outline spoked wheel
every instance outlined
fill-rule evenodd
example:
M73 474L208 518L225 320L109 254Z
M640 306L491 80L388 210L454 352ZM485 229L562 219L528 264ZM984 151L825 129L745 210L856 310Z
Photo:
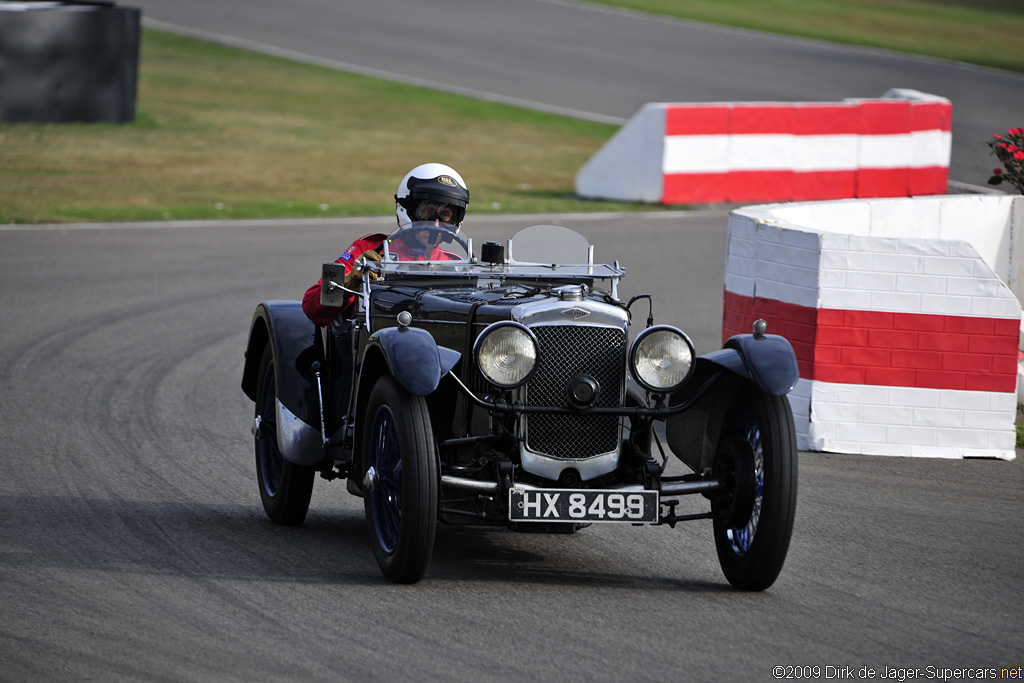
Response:
M275 523L286 525L299 525L304 521L310 502L315 472L314 468L294 464L284 459L279 449L277 440L275 363L272 350L268 343L262 357L257 388L255 443L255 455L257 476L262 503L267 516Z
M716 474L728 482L728 493L713 497L714 535L718 557L727 580L737 589L754 591L766 589L774 583L785 561L791 536L796 507L797 485L797 462L795 430L788 400L783 396L773 396L751 387L745 391L726 423L720 444L716 464Z
M435 537L439 491L438 463L427 406L424 398L409 394L389 376L382 376L371 391L365 414L362 443L368 466L364 481L364 503L369 534L376 559L385 578L398 583L414 583L424 576L431 557Z

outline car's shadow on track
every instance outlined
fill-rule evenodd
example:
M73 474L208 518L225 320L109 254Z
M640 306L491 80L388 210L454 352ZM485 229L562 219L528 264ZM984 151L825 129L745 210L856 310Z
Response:
M274 581L339 585L389 585L379 572L368 541L363 512L357 509L312 510L302 526L286 527L271 524L256 505L110 500L45 495L41 496L0 496L0 570L44 569L181 576L204 579ZM431 565L425 581L440 582L538 583L565 586L599 586L606 589L635 588L713 592L729 590L726 584L634 572L627 556L614 569L590 556L590 543L584 535L553 536L440 525Z
M517 584L525 582L559 586L576 586L607 589L632 589L707 592L732 591L723 579L721 583L661 575L654 571L637 571L645 567L643 560L632 556L625 547L616 548L614 560L602 553L598 539L587 537L596 535L596 530L585 529L571 536L512 532L498 528L440 527L427 579L434 581L478 581Z

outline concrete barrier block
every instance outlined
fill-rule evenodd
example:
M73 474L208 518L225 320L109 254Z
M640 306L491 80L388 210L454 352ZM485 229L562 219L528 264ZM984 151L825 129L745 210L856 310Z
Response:
M1010 414L1016 410L1016 400L1011 394L1001 393L994 393L989 395L989 410Z
M819 286L823 289L846 289L847 271L841 270L821 269L819 272Z
M950 131L944 128L951 105L942 98L919 102L895 95L890 98L823 103L648 103L577 172L576 189L581 196L640 201L657 201L664 204L802 200L851 197L904 196L911 192L944 193L951 146Z
M949 243L943 240L924 240L913 238L909 238L900 241L900 254L928 256L935 255L948 256L950 251L950 247Z
M960 297L944 295L937 295L921 294L921 312L928 314L945 314L965 316L971 315L972 305L972 297Z
M868 271L849 271L847 275L847 286L852 289L860 289L873 291L892 292L896 291L896 282L897 274L890 272Z
M894 271L896 275L896 287L897 291L910 293L925 294L945 294L947 291L947 278L942 276L923 275Z
M758 279L767 280L778 284L789 285L811 289L817 288L818 283L818 270L813 268L804 268L797 266L789 266L783 261L770 261L760 258L755 261L755 275Z
M924 274L928 274L959 277L974 277L975 272L976 258L947 257L943 256L932 256L924 260L923 269Z
M860 201L882 225L868 225L865 235L843 235L832 232L831 216L854 202L834 202L811 205L765 205L749 209L758 214L754 258L736 259L732 248L727 255L726 297L728 314L723 318L723 338L747 330L754 317L765 317L771 330L791 339L801 371L801 397L792 401L801 448L938 457L1014 457L1004 444L1012 437L1018 387L1018 349L1022 330L1020 305L1007 286L1007 264L996 272L970 239L945 240L920 238L921 231L912 219L935 222L958 197ZM997 218L997 225L974 225L981 241L995 241L986 231L1012 231L1014 222L998 224L998 217L1015 215L1004 206L982 213ZM748 282L734 277L737 264L744 273L754 272L753 293ZM825 227L791 223L796 218L825 221ZM817 249L806 249L809 234L818 234Z
M822 252L820 262L820 268L830 268L839 269L847 271L858 271L869 272L873 270L873 254L865 252L834 250L829 249Z
M923 390L913 387L890 387L887 393L887 401L888 405L897 406L905 406L919 408L925 408L938 407L940 404L940 392Z
M907 407L896 407L889 405L865 405L862 411L863 421L874 424L887 425L902 425L913 424L914 409Z
M871 270L881 272L890 272L900 274L925 274L925 259L918 255L905 253L900 244L899 254L885 253L876 254L872 260Z
M665 107L657 104L647 104L604 145L599 152L585 163L576 174L575 185L577 194L584 197L603 198L626 201L659 202L663 195L663 177L662 160L664 156L665 136Z
M1006 287L995 277L983 279L979 278L955 277L942 278L946 284L946 292L951 295L988 299L999 299Z
M958 428L965 427L970 428L975 425L967 425L965 422L965 412L961 411L944 409L914 408L909 423L915 426L946 427L954 427Z
M756 258L757 245L756 241L752 239L745 239L730 235L727 246L728 253L733 257L743 259L751 258Z
M896 239L870 235L851 235L849 242L849 251L859 251L876 254L895 254L899 253L899 241Z
M951 459L959 459L963 458L965 449L949 446L928 446L916 445L911 448L911 457ZM972 449L972 452L977 452Z
M963 416L963 427L970 429L993 430L1001 430L1005 424L1009 411L964 411Z
M989 431L982 429L959 429L941 428L936 430L937 443L943 445L960 448L964 448L980 450L987 448L989 444Z
M815 253L815 261L821 250L821 238L820 234L812 231L804 231L797 229L791 229L783 232L781 236L783 245L796 249L802 249Z
M851 235L868 235L870 230L871 208L868 203L854 200L843 200L836 202L815 202L774 205L766 205L763 210L768 210L775 216L784 220L795 229L801 226L815 226L814 231L822 234L822 239L831 238L848 240Z
M756 265L756 259L738 258L734 258L732 264L727 271L727 275L737 279L736 282L749 280L751 283L755 282L754 274ZM748 296L752 295L745 292L741 292Z
M896 292L888 292L872 291L870 298L870 308L875 309L879 309L883 308L892 311L896 311L908 313L918 313L922 312L922 298L920 294Z
M971 297L971 316L987 316L1003 318L1009 318L1020 311L1020 307L1016 300L1003 298L999 299Z
M863 443L858 446L859 453L866 455L883 456L895 456L910 457L913 455L912 450L909 446L879 443Z
M901 425L888 425L885 429L884 437L875 441L892 444L933 446L939 443L939 430L932 427L924 427Z
M1003 454L995 457L1011 460L1015 458L1015 433L988 431L988 441L984 450L980 449L964 457L992 457L991 450L999 451Z
M836 252L847 251L849 248L849 242L850 236L846 234L839 234L831 232L823 232L820 236L821 250L823 253L828 252Z
M725 278L725 285L728 291L750 297L754 296L756 280L752 277L743 276L733 273L726 273Z
M836 428L835 435L838 440L857 442L865 441L870 442L887 442L887 425L878 425L866 424L862 422L836 422Z
M732 238L752 241L756 239L756 224L759 218L771 219L770 215L764 212L753 211L746 214L730 213L728 229L730 240Z
M979 259L979 255L974 246L967 242L959 240L943 240L943 242L948 248L947 255L951 257L968 258L976 260L975 269L975 274L981 276L985 275L978 270L978 263L985 264L984 260L976 261ZM986 269L991 270L986 264Z
M813 306L817 301L817 289L810 287L804 287L766 280L757 280L757 297L762 298L794 302L802 306Z
M812 420L840 422L849 422L856 423L861 422L864 418L864 414L865 406L856 404L838 403L831 403L819 402L821 403L810 403L810 415Z
M819 299L820 305L832 308L847 309L859 309L870 308L872 297L871 292L867 291L860 291L845 289L830 289L822 288Z
M928 198L922 198L912 203L889 200L881 200L872 204L871 219L871 235L879 237L899 237L906 236L906 225L916 225L914 236L921 239L934 240L940 239L941 211L941 202Z

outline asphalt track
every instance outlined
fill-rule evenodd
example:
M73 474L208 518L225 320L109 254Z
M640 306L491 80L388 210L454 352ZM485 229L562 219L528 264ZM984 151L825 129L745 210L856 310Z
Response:
M614 10L585 3L554 0L316 0L136 0L147 21L246 47L457 92L604 121L623 122L648 102L821 101L878 97L891 88L910 88L947 97L953 101L953 142L950 180L983 186L996 163L985 143L992 135L1020 125L1024 104L1024 75L978 68L957 63L731 29Z
M381 579L366 539L361 505L338 483L317 482L310 516L303 528L280 528L264 519L256 489L250 431L252 407L239 390L243 346L253 306L262 299L295 298L317 277L319 261L332 258L358 233L390 225L389 219L169 224L0 227L0 665L1 681L239 681L772 680L774 666L848 667L905 676L907 668L1018 668L1024 639L1023 461L949 461L801 453L799 507L789 559L776 585L753 596L730 590L720 574L708 523L641 529L593 526L570 538L441 527L430 573L416 586L395 587ZM987 111L980 136L1016 123L1022 82L1018 77L671 22L658 22L552 2L431 2L429 11L413 1L142 2L147 15L337 62L376 56L362 66L535 103L597 118L624 118L651 100L820 99L876 94L895 85L952 94L931 85L975 83L974 104L954 99L957 137L969 106ZM595 243L598 260L619 259L629 269L621 294L653 292L656 320L684 326L703 353L718 346L724 260L725 212L686 214L472 218L466 225L476 240L502 238L529 222L557 222L580 229ZM967 182L978 182L964 162L957 146L953 163ZM903 67L932 80L892 82ZM784 56L770 83L759 68Z
M876 669L1022 666L1024 471L1020 461L950 461L801 453L799 506L789 558L777 583L764 594L743 594L729 589L719 570L708 522L640 529L595 525L573 536L527 535L495 530L441 528L428 576L416 586L391 586L378 573L365 532L361 505L340 483L317 480L311 514L302 528L275 527L263 515L256 487L250 431L252 407L238 388L251 309L262 299L295 298L317 277L319 261L332 258L358 233L389 226L390 219L340 221L0 227L0 606L0 681L553 681L773 680L773 666L799 665ZM715 347L720 314L725 212L571 217L477 217L466 224L475 240L504 238L527 223L556 221L582 230L596 245L597 260L620 259L629 269L621 294L656 293L655 318L690 329L701 352Z

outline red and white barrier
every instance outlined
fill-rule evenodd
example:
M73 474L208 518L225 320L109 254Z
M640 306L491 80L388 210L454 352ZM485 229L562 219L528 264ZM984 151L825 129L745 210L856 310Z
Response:
M947 99L910 90L893 89L878 99L847 100L839 103L797 103L647 104L581 168L576 177L576 193L588 197L667 204L805 200L865 197L893 197L946 193L951 150L951 103Z
M1024 198L1008 196L947 196L932 198L849 201L744 207L730 214L725 283L723 338L750 331L753 320L765 318L769 332L787 336L796 351L802 380L790 396L801 449L853 453L940 457L1014 457L1021 308L1018 298L1024 266L1020 246L1024 233Z

